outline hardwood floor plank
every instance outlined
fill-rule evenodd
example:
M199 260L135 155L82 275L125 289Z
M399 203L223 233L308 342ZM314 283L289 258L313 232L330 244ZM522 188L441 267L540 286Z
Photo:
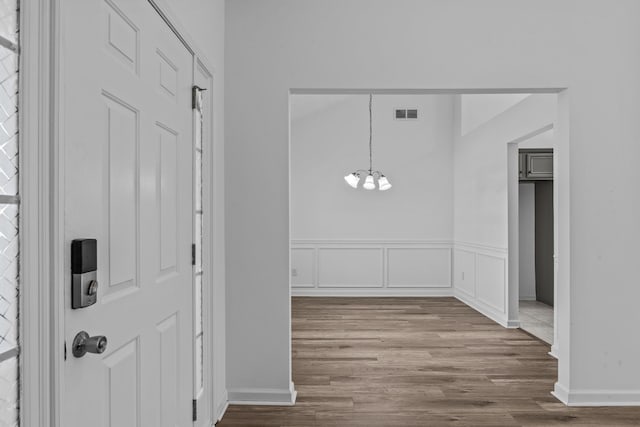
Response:
M293 379L298 392L297 404L291 407L230 406L219 426L355 427L432 426L640 426L640 408L568 408L550 395L557 377L557 361L548 355L549 345L519 330L505 329L453 298L292 298L292 315Z

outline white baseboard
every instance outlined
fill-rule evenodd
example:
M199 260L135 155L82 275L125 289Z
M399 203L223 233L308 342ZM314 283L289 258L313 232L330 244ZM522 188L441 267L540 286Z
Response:
M221 421L229 406L228 395L227 391L225 390L223 395L219 402L215 407L216 411L215 417L216 423L220 421Z
M556 382L555 389L552 394L562 402L569 406L599 407L604 406L640 406L640 390L583 390L578 390L572 391L568 389Z
M550 393L565 405L568 405L568 396L569 394L567 389L558 382L556 382L554 386L554 390Z
M289 389L248 388L244 388L228 389L229 404L234 405L254 405L277 406L291 406L295 405L297 393L293 383L291 383Z
M296 297L453 297L453 288L449 287L443 287L441 288L351 288L347 289L331 288L291 288L291 296Z
M515 329L520 328L520 321L518 320L508 320L507 319L505 328Z
M500 313L487 305L456 289L454 293L455 298L497 323L506 328L514 328L520 326L518 321L509 321L504 313ZM517 323L517 326L512 326L512 325Z
M537 300L536 296L526 296L520 295L519 298L519 300L524 301L535 301Z
M558 354L558 348L556 344L554 343L551 347L551 349L549 353L548 354L553 357L557 359L559 358Z

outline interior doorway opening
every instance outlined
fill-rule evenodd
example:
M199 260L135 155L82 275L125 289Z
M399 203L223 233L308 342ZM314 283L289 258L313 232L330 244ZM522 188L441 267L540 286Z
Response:
M554 256L555 251L553 193L553 131L552 129L519 144L519 249L519 319L521 328L546 342L551 346L554 342L554 311L555 289Z
M519 251L518 236L518 206L511 207L518 199L518 144L547 132L558 126L558 90L540 91L497 90L493 91L357 90L294 90L290 99L290 246L291 292L292 297L381 297L396 298L453 297L506 328L520 327ZM394 187L383 192L376 184L371 191L363 187L366 176L361 176L354 187L342 179L369 162L367 103L373 93L373 169L382 170ZM557 207L554 203L551 224L556 236L551 251L544 249L552 259L557 249ZM554 264L552 278L554 282L557 268ZM296 355L294 323L293 351Z

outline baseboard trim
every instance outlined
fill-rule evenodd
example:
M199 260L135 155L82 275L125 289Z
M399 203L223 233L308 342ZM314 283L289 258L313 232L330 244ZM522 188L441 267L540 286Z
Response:
M215 420L216 423L222 420L223 417L227 410L229 405L228 394L226 390L225 389L223 396L220 400L219 402L216 406L216 413Z
M553 395L568 406L589 407L607 407L611 406L620 407L636 407L640 406L640 390L623 391L619 390L582 390L570 391L560 384L556 382L555 389L552 393Z
M228 390L228 403L231 405L252 405L275 406L291 406L295 405L297 394L293 382L292 382L289 389L250 388L237 388Z
M291 296L296 297L450 297L454 296L453 288L449 287L441 288L387 288L365 289L358 289L352 288L348 289L326 288L305 288L307 289L295 288L291 288Z
M467 294L461 291L455 290L454 293L455 298L467 305L471 308L477 311L481 314L497 323L502 326L506 328L514 328L519 326L510 326L510 321L507 319L505 314L496 311L484 304L478 301L473 299ZM515 321L511 321L512 324L519 323Z
M558 348L556 344L554 343L551 347L551 349L549 353L548 354L553 357L557 359L559 359L558 352Z
M568 396L569 394L567 389L558 382L556 382L554 386L554 390L551 393L552 395L558 399L558 400L566 405L568 405L568 400L569 402Z
M537 300L536 296L524 296L520 295L519 300L522 301L535 301Z
M505 328L516 329L520 328L520 321L518 320L508 320L507 319Z

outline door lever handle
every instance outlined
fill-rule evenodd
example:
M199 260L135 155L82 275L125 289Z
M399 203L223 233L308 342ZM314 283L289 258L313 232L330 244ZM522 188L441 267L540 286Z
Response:
M80 331L75 337L72 346L72 352L75 358L82 358L87 352L97 354L101 354L106 350L107 344L107 338L104 336L96 336L90 337L88 333L84 331Z

